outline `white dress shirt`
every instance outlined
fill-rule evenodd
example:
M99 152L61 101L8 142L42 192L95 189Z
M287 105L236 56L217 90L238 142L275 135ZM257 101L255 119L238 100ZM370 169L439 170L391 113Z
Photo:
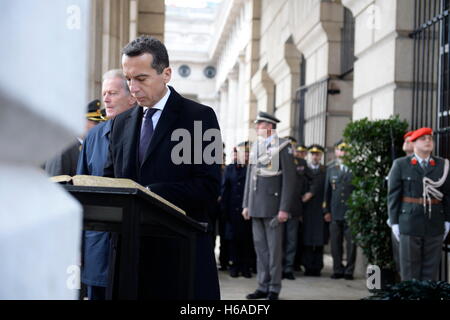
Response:
M418 160L419 164L423 167L423 162L426 161L424 162L428 165L430 158L430 156L425 159L420 158L417 154L414 154L414 157Z
M163 110L166 104L171 92L167 85L166 86L167 90L166 93L161 100L160 100L151 108L156 109L158 109L159 110L155 112L152 118L153 128L155 131L158 122L161 116ZM144 115L146 111L150 107L144 107Z

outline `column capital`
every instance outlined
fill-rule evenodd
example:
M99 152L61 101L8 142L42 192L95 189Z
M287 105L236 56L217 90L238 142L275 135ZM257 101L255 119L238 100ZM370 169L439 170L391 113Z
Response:
M342 5L351 10L354 17L358 16L361 12L369 6L373 4L374 4L375 0L342 0Z

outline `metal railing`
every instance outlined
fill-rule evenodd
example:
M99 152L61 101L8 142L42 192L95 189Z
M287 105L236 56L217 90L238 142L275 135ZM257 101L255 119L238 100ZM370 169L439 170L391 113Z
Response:
M409 36L414 40L413 89L413 103L411 124L412 130L421 127L431 127L435 131L437 150L437 155L446 158L450 158L450 80L449 76L450 64L449 45L450 41L449 6L449 0L414 0L415 10L414 16L415 22L415 29ZM449 282L449 257L450 247L448 241L443 246L441 265L439 279Z
M342 42L341 45L341 74L343 75L348 73L352 71L354 66L355 57L354 52L355 21L352 12L348 9L344 7L344 12L343 27L341 33Z
M328 78L306 86L300 87L296 92L296 104L297 106L299 123L297 137L299 142L307 145L315 143L325 146L326 136L326 123L327 115L328 93L328 86L329 80Z

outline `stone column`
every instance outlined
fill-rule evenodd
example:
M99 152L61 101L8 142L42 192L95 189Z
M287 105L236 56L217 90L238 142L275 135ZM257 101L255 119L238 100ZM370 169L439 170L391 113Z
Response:
M280 124L277 128L280 136L294 135L293 129L297 127L297 119L295 109L295 92L299 85L300 81L300 62L301 54L300 54L290 38L284 45L282 53L282 58L278 64L273 68L269 68L269 74L276 84L276 117L280 119Z
M343 5L351 10L356 21L355 26L355 54L357 58L354 68L354 93L353 118L358 119L366 117L370 119L382 119L398 113L401 118L411 120L413 69L413 40L407 36L414 29L414 2L407 0L342 0Z
M130 40L130 28L131 20L130 22L131 15L130 8L131 10L130 1L131 0L120 0L119 3L119 18L120 24L119 37L120 49L122 49Z
M266 67L256 72L252 79L252 89L257 101L257 110L267 112L273 112L272 104L274 91L274 81L270 77L267 72L267 68Z
M228 111L228 83L227 81L220 87L219 94L220 104L218 114L218 118L221 128L225 128L226 124L226 118Z
M315 1L310 0L303 2L292 2L291 19L297 14L301 15L295 22L303 21L303 25L291 24L294 41L299 51L303 53L306 63L306 85L315 85L317 92L328 90L319 96L325 97L316 101L322 101L319 105L313 106L306 104L306 113L311 114L311 120L306 122L304 131L306 144L317 143L324 144L329 152L324 161L329 161L332 153L334 143L340 138L345 127L351 119L353 82L350 75L341 80L341 50L342 42L341 31L344 19L344 8L340 3ZM319 84L329 78L328 87L320 89ZM315 129L322 131L320 136L314 133ZM306 101L314 101L307 98Z
M233 67L233 70L229 73L228 78L228 100L227 117L225 130L223 134L224 138L225 136L226 149L229 155L232 147L236 145L237 141L236 128L238 127L237 124L239 114L238 110L239 98L239 94L238 69Z
M236 144L241 142L245 140L248 134L249 112L249 101L250 89L249 80L247 76L247 66L245 60L245 55L243 52L238 58L238 98L238 102L235 109L235 121L234 126L236 130L234 130L236 135Z
M121 37L120 18L121 18L120 7L121 1L113 0L103 0L103 50L102 69L102 73L112 69L120 68Z
M8 49L0 52L0 60L4 62L0 79L0 212L0 299L47 299L56 300L77 299L79 285L82 218L82 206L59 185L52 183L39 166L43 163L69 146L75 137L81 135L85 124L84 116L88 94L88 66L90 23L90 0L57 1L47 0L23 0L18 1L1 1L0 9L4 14L0 20L0 38L8 44Z
M89 101L101 98L102 74L103 42L102 38L103 38L102 32L103 26L103 0L93 0L91 3L91 25L90 42L89 73Z
M138 0L138 19L137 23L138 27L138 35L146 34L153 36L157 38L161 41L164 41L164 34L165 12L165 5L164 0Z
M130 20L129 35L129 39L132 40L138 37L138 0L130 0L130 14L129 18Z

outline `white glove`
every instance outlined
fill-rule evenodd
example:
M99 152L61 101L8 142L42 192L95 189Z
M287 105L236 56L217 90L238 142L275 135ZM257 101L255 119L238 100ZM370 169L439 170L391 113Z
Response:
M445 222L445 229L443 241L445 241L446 238L448 233L449 233L450 227L450 222Z
M397 240L398 242L400 239L399 225L397 224L393 224L391 228L392 228L392 232Z

